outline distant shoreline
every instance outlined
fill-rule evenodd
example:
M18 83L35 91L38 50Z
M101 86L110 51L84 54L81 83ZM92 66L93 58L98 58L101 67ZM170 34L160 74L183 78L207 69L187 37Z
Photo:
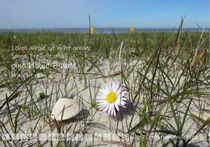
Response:
M88 33L89 29L90 28L32 28L28 29L20 28L22 29L18 28L20 29L0 29L0 33L3 32L55 32L72 33ZM125 33L129 32L129 28L96 28L96 32L99 33L103 33L107 34L114 33ZM177 32L178 30L178 28L136 28L136 32ZM202 32L203 30L203 28L183 28L182 30L185 32ZM204 32L209 32L210 29L208 28L204 28Z

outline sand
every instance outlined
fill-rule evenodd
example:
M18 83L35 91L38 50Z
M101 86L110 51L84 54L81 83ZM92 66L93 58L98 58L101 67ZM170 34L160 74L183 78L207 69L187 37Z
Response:
M111 62L102 60L97 63L99 64L104 76L100 76L98 69L94 66L91 70L86 73L86 80L79 69L77 68L67 70L52 71L48 77L44 74L37 74L30 84L23 85L17 90L22 92L20 95L9 103L10 112L14 122L16 116L18 115L17 122L17 133L26 135L31 134L48 135L57 134L56 124L50 117L52 109L58 99L64 97L76 99L80 102L80 111L76 117L67 121L61 123L61 134L67 134L69 140L75 140L71 142L71 146L86 146L90 145L109 146L139 146L141 141L139 135L139 127L134 131L129 132L130 129L141 125L141 116L137 112L143 109L143 106L146 95L145 91L141 91L137 98L139 98L136 112L135 111L137 100L134 101L134 93L138 88L138 71L145 72L146 63L142 61L133 61L129 63L124 62L120 63L117 61ZM93 102L101 85L111 79L122 81L121 76L114 73L119 73L121 70L119 65L123 65L123 73L128 77L127 82L129 89L130 96L128 102L128 110L123 112L123 116L118 115L118 118L111 118L103 112L98 110L90 103ZM6 104L0 112L0 120L8 130L1 129L1 133L15 133L11 126L9 112ZM193 121L191 118L187 117L183 132L188 137L195 133L200 124L198 121ZM199 133L191 143L195 145L208 145L207 139L208 131L209 130L205 129L200 133ZM190 113L196 115L205 120L210 116L207 111L199 111L197 107L199 101L195 101L190 107ZM165 122L167 122L176 128L176 125L171 113L166 105L170 104L166 102L161 114L167 116ZM5 100L5 95L10 95L15 89L0 88L0 107ZM163 142L161 142L158 133L150 133L150 142L157 146L161 146ZM207 110L209 109L209 98L201 97L199 103ZM186 101L178 106L179 109L184 111L190 100L184 100ZM161 107L163 105L156 105L160 101L154 103L153 113L157 112ZM166 96L163 94L153 95L159 100L166 100ZM24 144L38 144L36 139L32 139L29 141ZM142 129L146 132L149 131L151 123L149 123ZM147 76L148 80L152 78L153 70L150 70ZM39 96L40 92L46 93L47 97L42 99ZM137 65L134 70L129 76L129 71L134 65ZM38 137L43 144L46 137ZM179 83L181 86L185 79L183 76ZM51 143L55 146L58 141L56 140ZM50 141L45 144L45 146L51 145ZM178 70L174 75L181 74ZM176 82L176 78L172 78L174 83ZM165 136L165 142L168 141L167 136ZM151 120L153 120L155 116L151 116ZM89 68L84 68L86 72ZM16 143L20 145L21 141ZM179 90L177 88L174 93ZM209 90L205 89L207 93ZM108 76L113 75L111 78ZM30 70L25 69L29 72ZM168 88L171 89L170 85ZM19 107L21 111L19 112Z

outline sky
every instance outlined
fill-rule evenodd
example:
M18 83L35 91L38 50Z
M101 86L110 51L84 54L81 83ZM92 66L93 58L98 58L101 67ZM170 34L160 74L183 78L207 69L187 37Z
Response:
M205 27L209 27L209 0L0 0L0 29L11 28L87 28L89 23L88 17L90 13L92 24L96 27L102 27L125 28L131 26L138 28L174 28L179 26L180 20L183 15L185 18L184 27L190 28Z

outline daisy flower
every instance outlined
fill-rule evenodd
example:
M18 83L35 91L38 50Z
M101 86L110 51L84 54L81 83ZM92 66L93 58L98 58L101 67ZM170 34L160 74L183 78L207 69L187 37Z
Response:
M126 108L126 102L128 95L128 93L126 89L123 85L116 81L110 81L103 87L99 89L99 92L97 96L96 101L98 105L99 110L102 110L106 113L111 116L116 116L116 113L119 112L121 107Z

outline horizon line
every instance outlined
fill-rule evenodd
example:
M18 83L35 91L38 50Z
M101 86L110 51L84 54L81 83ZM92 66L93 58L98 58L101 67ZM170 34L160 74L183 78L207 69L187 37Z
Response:
M19 30L23 29L23 30L38 29L36 30L43 29L91 29L88 27L37 27L23 28L25 27L21 28L17 27L18 28L0 28L0 30L16 30L20 29ZM132 26L133 27L136 29L179 29L179 27L136 27ZM96 27L94 25L95 29L99 28L97 29L129 29L131 26L129 27ZM210 29L210 26L206 27L182 27L182 29Z

